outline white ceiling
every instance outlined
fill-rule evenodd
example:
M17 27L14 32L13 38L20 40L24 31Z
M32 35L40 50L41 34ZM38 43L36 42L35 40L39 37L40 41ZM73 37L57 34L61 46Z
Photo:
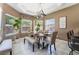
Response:
M34 16L38 15L38 14L42 8L42 10L43 10L45 14L49 14L62 9L65 8L69 7L70 6L77 4L75 3L8 3L8 5L9 5L18 11L22 13L27 14Z

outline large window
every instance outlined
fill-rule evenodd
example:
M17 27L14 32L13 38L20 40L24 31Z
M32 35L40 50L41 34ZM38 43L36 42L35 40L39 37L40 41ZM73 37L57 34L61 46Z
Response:
M31 32L32 30L32 20L22 19L21 22L21 31L22 33Z
M21 25L21 19L17 17L15 17L9 14L5 14L5 30L4 31L7 37L9 34L13 34L11 35L15 34L19 33L19 32Z
M5 27L5 34L13 33L14 30L13 25L15 22L14 16L13 18L11 15L7 14L5 14L5 22L6 20Z
M5 15L6 23L6 24L11 25L13 25L15 22L15 18L7 14Z
M45 21L45 31L46 29L49 33L53 33L51 32L55 31L55 19L49 19Z
M34 28L34 32L42 31L43 29L43 20L35 20Z

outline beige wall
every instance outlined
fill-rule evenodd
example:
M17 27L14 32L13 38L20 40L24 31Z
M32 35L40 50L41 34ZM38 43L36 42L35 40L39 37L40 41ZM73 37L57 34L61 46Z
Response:
M2 10L1 7L2 9L2 4L0 2L0 21L2 18ZM2 40L2 33L3 31L1 29L3 28L0 28L1 31L0 32L0 44ZM0 24L1 26L2 21Z
M32 19L30 20L34 19L34 17L26 14L23 14L17 11L13 8L7 4L5 2L3 5L3 9L4 13L7 13L17 17L25 18L26 19Z
M56 12L48 15L48 16L45 17L45 19L55 18L56 20L56 28L55 26L56 30L58 30L58 37L63 40L67 40L67 36L66 35L67 31L71 30L72 28L76 33L79 29L79 4L72 6L64 9ZM63 29L60 29L59 26L59 18L63 16L67 16L67 28Z
M20 13L8 5L7 4L3 4L3 9L4 13L8 13L8 14L18 17L20 17Z

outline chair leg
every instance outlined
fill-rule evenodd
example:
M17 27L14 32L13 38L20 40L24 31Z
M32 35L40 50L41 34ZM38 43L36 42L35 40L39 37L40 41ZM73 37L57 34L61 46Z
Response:
M43 50L44 48L44 41L43 43Z
M10 51L10 55L12 55L12 51Z
M34 43L33 45L33 53L34 51Z
M25 43L25 37L24 39L24 45Z
M69 55L73 55L73 51L72 49L69 53Z
M51 44L50 47L50 54L52 54L51 48Z
M38 46L38 50L40 48L40 44L38 43L37 42Z
M56 52L56 46L54 42L54 48Z

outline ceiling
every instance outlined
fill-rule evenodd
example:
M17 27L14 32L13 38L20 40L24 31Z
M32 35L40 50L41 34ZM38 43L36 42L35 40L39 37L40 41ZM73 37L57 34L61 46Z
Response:
M8 3L8 5L9 5L21 13L28 14L28 15L37 16L41 9L43 10L43 11L46 15L57 11L62 9L65 8L69 7L76 4L77 3Z

